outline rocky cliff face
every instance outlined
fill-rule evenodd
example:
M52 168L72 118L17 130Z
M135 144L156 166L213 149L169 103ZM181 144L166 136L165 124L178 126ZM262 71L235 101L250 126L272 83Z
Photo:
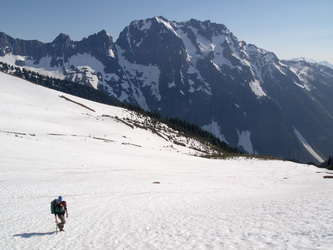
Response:
M150 19L134 21L122 31L116 42L104 31L77 42L72 42L68 36L61 34L52 43L44 44L37 41L24 41L11 38L4 34L0 34L0 59L33 69L42 70L46 73L95 87L122 101L136 105L147 110L158 111L164 116L177 117L199 125L233 146L238 146L250 153L264 154L307 161L320 161L331 153L333 146L333 105L332 101L333 91L333 69L309 63L280 61L274 54L237 39L224 25L194 20L183 22L171 22L160 16Z

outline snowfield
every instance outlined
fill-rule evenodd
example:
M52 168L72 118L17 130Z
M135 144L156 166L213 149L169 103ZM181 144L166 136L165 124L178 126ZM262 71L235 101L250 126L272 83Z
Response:
M0 249L333 249L333 180L322 178L333 172L311 166L280 161L269 161L240 158L225 160L213 160L196 157L192 149L178 145L148 130L129 126L120 121L133 116L130 112L120 108L103 105L44 88L0 72L0 198ZM50 214L50 202L60 195L67 201L69 215L64 232L55 232L54 216Z

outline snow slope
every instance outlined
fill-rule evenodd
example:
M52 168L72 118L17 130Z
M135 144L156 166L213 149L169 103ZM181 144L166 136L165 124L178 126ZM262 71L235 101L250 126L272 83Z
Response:
M333 229L331 207L333 199L333 181L322 177L333 173L310 166L280 161L267 161L241 158L225 160L211 160L193 156L190 149L174 144L149 131L137 127L133 128L118 120L134 115L123 109L102 105L41 87L0 72L0 197L0 249L243 249L331 249L333 244ZM50 213L49 202L61 194L68 203L69 215L64 233L55 233L54 217ZM67 100L58 96L66 96Z

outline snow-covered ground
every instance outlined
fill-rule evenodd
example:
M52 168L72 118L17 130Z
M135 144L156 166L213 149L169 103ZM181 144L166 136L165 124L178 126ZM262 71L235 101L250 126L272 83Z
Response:
M211 160L193 156L190 149L172 143L149 131L137 127L133 128L118 120L132 116L129 112L119 108L102 105L41 87L8 75L0 73L0 227L0 249L333 249L333 180L322 178L332 172L305 165L279 161L267 161L241 158L225 160ZM68 203L69 217L65 226L66 232L55 232L54 216L50 214L50 201L61 194ZM72 100L68 102L62 95Z

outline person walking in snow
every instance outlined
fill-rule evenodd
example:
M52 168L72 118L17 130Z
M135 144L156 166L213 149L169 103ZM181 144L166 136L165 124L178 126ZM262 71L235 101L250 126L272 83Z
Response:
M56 198L54 205L55 203L55 210L54 208L55 214L55 220L58 227L60 231L64 231L64 225L66 222L65 215L66 213L66 218L68 218L68 214L66 201L62 200L62 196L59 196L57 200ZM58 223L58 219L59 218L60 219L60 223ZM58 215L58 218L57 217Z

